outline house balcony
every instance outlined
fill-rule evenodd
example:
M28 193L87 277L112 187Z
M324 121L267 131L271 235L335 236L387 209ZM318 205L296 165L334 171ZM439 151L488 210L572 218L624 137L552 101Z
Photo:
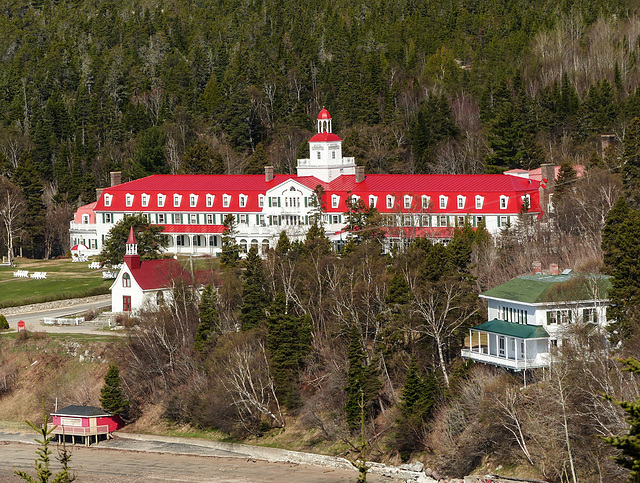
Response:
M77 234L82 233L91 234L95 235L97 231L96 224L82 223L78 223L70 222L70 231Z
M549 367L549 354L547 353L537 354L535 358L531 359L517 359L503 356L493 355L488 353L488 348L483 348L480 351L478 348L470 349L462 349L461 353L461 357L473 360L477 362L485 363L507 368L515 371L519 371L529 369L545 367Z

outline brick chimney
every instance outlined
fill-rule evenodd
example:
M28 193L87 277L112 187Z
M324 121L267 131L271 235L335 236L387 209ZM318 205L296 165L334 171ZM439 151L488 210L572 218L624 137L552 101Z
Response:
M536 275L538 274L542 274L542 265L540 261L533 261L531 264L531 266L532 274Z
M355 169L355 179L356 183L360 183L364 181L365 177L365 170L364 166L356 166Z
M615 135L613 134L605 134L601 135L601 157L604 158L606 154L606 151L610 148L615 148Z
M119 171L113 171L110 173L111 183L111 187L117 186L117 185L121 184L121 172Z
M559 273L559 269L558 264L550 264L549 269L549 275L558 275Z
M97 202L100 198L104 189L105 188L96 188L96 200Z
M272 181L274 178L274 167L272 166L265 166L265 181L268 182Z

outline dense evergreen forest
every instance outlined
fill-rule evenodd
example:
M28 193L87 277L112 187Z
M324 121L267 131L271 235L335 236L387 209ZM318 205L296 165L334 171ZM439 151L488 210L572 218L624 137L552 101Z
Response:
M612 133L622 141L628 120L640 113L640 100L637 96L640 21L624 2L518 1L475 2L425 1L313 2L251 1L8 1L0 9L0 173L20 187L29 203L18 244L25 255L39 257L56 255L69 249L62 230L55 230L76 205L94 201L95 187L107 186L109 170L123 170L125 180L156 173L258 172L269 162L280 172L292 172L297 157L303 156L316 113L324 104L334 116L334 130L344 138L346 155L352 155L371 172L480 173L570 160L584 164L601 162L595 156L599 134Z
M167 420L255 439L290 433L310 449L397 462L420 457L443 475L461 476L486 465L506 464L518 475L558 481L620 481L628 475L614 462L615 449L602 439L627 431L624 411L601 396L628 401L639 396L637 383L613 358L637 354L640 343L638 240L640 229L640 95L640 20L629 1L496 1L399 0L290 2L249 0L45 1L7 0L0 8L0 214L22 229L3 244L20 248L25 256L50 258L68 251L68 221L76 206L95 200L95 188L108 185L110 170L122 170L124 181L156 173L259 173L270 163L280 172L294 172L297 157L304 157L318 111L325 105L334 117L333 130L344 139L345 152L372 173L496 173L512 168L534 168L546 161L562 166L548 223L533 224L526 218L491 241L482 230L460 229L447 247L418 239L404 253L382 254L374 220L338 254L331 252L322 229L314 225L304 242L290 242L284 233L265 261L252 252L241 262L228 239L222 268L211 272L211 284L201 296L182 285L162 308L125 323L138 326L118 353L131 420L143 420L159 408ZM616 324L606 336L578 330L549 373L531 374L525 389L522 377L461 362L459 351L468 327L484 320L484 308L475 294L528 271L533 261L613 276ZM602 134L613 135L614 143L602 150ZM574 164L585 165L585 175L577 179ZM20 211L6 210L11 198Z

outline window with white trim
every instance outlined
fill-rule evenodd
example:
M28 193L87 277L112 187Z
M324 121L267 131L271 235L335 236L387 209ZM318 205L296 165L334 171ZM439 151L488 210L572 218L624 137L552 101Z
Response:
M164 224L165 222L165 215L164 213L161 213L157 214L157 220L158 224Z
M521 197L523 206L526 204L526 205L529 209L531 206L530 196L531 195L527 194Z
M243 213L239 215L239 223L242 224L248 224L248 215L244 213Z
M190 207L195 207L197 206L198 196L199 195L191 194L190 195Z
M104 202L107 207L111 205L112 197L112 195L110 194L105 194L104 197Z
M475 198L475 208L478 209L482 209L483 207L484 197L480 195L476 195Z
M126 196L126 205L127 207L131 207L133 205L134 195L132 194L127 193Z
M82 224L89 224L90 222L90 215L88 214L83 214L82 217Z
M165 201L166 199L166 195L162 194L158 194L157 197L157 201L158 207L164 207Z
M178 207L181 205L181 201L182 195L176 194L174 194L174 207Z
M150 195L148 194L143 193L141 196L141 201L142 207L147 207L149 203L150 197Z
M386 200L386 205L387 209L392 209L394 205L395 201L395 200L394 196L390 195L387 195Z
M339 202L340 198L339 196L334 194L331 198L332 204L332 208L338 208L339 206Z
M508 197L504 195L501 195L500 198L500 209L507 209L508 203Z
M464 209L466 200L466 197L462 195L458 195L457 198L457 205L458 209Z
M377 201L377 196L371 195L369 197L369 207L376 207Z
M206 215L206 224L210 224L208 225L214 224L214 214L209 214L211 213L207 214Z
M198 215L196 214L190 214L190 224L197 224L198 222Z
M210 208L211 207L213 207L214 199L214 195L210 194L207 194L206 197L206 206Z
M422 209L425 210L429 209L430 201L430 197L426 195L422 195L421 199L422 201Z
M228 207L230 206L231 196L227 194L224 194L223 197L223 207Z
M239 196L239 206L242 208L246 207L247 201L247 195L241 194Z
M408 195L405 195L404 198L404 208L407 209L411 209L412 201L412 196Z
M265 196L261 194L258 197L259 207L262 208L264 207L264 202Z
M105 223L112 223L112 214L110 213L105 213L104 215L104 219Z
M443 195L442 194L439 198L439 203L440 209L446 209L448 200L448 197Z

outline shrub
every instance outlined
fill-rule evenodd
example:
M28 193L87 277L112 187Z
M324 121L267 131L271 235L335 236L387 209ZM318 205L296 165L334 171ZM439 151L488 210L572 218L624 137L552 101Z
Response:
M9 325L7 320L5 316L1 314L0 315L0 330L5 330L9 329Z

